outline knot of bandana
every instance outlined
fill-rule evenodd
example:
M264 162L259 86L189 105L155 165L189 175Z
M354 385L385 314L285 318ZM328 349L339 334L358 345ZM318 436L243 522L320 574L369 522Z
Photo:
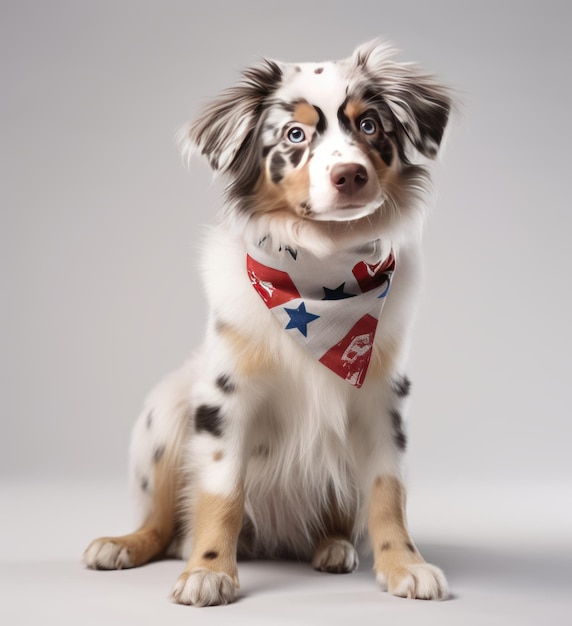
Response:
M358 249L342 251L328 258L319 258L304 250L296 250L290 247L273 245L270 237L265 237L256 245L248 246L246 263L248 275L252 286L286 332L321 363L356 388L363 386L371 358L374 339L379 319L390 288L392 275L395 270L395 259L392 251L383 255L379 240Z

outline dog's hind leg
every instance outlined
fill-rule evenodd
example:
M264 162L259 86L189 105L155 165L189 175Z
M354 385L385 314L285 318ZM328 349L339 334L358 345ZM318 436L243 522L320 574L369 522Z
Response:
M186 364L183 368L165 378L150 395L133 431L130 458L130 475L131 485L140 510L141 526L131 534L115 537L104 537L94 540L85 551L83 559L87 566L94 569L120 569L140 566L155 558L165 555L176 536L178 529L178 504L185 479L181 464L182 452L187 438L190 410L189 398L193 375L191 364Z
M328 505L323 517L323 533L318 539L312 561L312 566L319 571L331 573L350 573L356 570L359 564L358 553L352 542L352 538L356 512L355 506L347 507L341 507L332 492L329 498Z

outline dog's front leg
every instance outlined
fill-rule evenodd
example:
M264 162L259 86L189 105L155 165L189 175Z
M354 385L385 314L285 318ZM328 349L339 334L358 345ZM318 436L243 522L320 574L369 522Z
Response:
M241 527L244 500L241 486L237 486L233 494L223 495L201 491L198 494L195 505L193 550L185 569L179 578L172 592L173 599L178 603L199 606L227 604L234 601L239 584L237 568L237 542Z
M191 501L193 542L192 552L186 567L172 591L172 597L177 603L199 606L226 604L234 600L238 589L237 554L237 543L242 524L244 504L243 478L244 470L244 443L252 406L245 402L244 398L227 377L214 376L212 384L201 384L194 410L194 431L188 451L190 468L192 473L192 493L188 494Z
M389 475L377 475L372 486L369 513L369 530L374 552L375 564L374 566L378 582L392 594L403 597L425 599L444 599L447 595L447 583L442 571L438 568L425 562L412 540L407 529L405 514L405 491L401 482L397 477Z
M403 458L407 445L407 435L402 417L406 406L410 383L406 377L394 373L384 381L372 377L357 395L355 404L356 416L354 431L355 457L363 463L361 470L364 508L359 519L367 520L370 539L374 557L374 569L378 582L394 596L424 599L444 599L447 595L447 584L443 571L425 561L415 546L407 528L406 515L406 492L401 478Z

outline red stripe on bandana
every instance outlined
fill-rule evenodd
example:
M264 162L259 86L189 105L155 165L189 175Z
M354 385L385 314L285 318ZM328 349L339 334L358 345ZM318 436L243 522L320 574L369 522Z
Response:
M249 278L254 288L270 310L271 309L301 297L291 278L286 272L268 267L254 260L251 256L247 255L247 269Z
M395 259L392 252L388 258L376 264L369 264L363 261L355 265L352 272L359 285L362 292L365 293L382 285L387 279L386 272L393 272L395 268Z
M358 388L362 386L371 360L373 344L378 320L367 313L356 323L342 340L328 350L319 360L323 364L348 382Z

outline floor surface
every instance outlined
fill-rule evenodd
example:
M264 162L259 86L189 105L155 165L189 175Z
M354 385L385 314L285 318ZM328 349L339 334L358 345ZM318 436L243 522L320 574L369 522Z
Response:
M426 558L444 569L453 595L445 602L412 601L392 597L378 589L371 571L371 559L364 557L356 574L336 575L314 572L308 564L287 562L240 562L241 591L237 602L230 606L199 609L172 604L167 596L183 565L175 560L153 563L138 569L113 572L90 571L81 566L80 555L87 541L98 534L126 532L130 506L118 485L95 484L13 483L0 484L2 495L0 553L0 622L8 625L59 624L153 625L206 624L372 624L486 626L572 625L572 545L569 532L570 506L563 502L558 516L548 518L544 532L532 514L510 532L510 524L489 514L489 524L479 524L466 502L450 499L448 522L437 523L438 512L446 497L433 492L428 511L428 490L412 490L409 515L419 548ZM520 520L522 512L515 495L509 510ZM433 519L433 523L420 523L419 519ZM454 524L457 532L447 530Z

